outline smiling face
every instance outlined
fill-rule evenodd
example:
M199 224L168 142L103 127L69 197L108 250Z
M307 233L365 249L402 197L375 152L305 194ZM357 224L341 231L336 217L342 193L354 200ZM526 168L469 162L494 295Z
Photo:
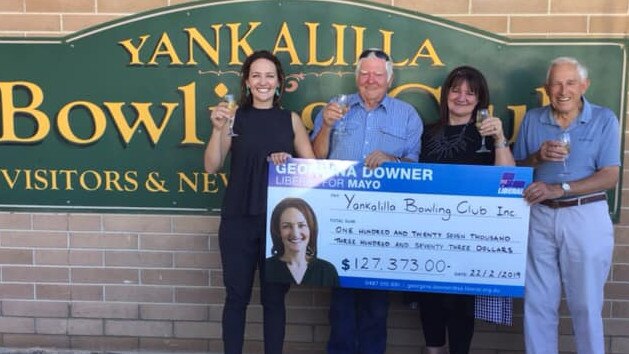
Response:
M576 65L571 63L558 63L553 66L550 71L547 84L545 88L550 100L553 109L561 115L571 117L576 117L579 113L582 103L582 97L589 86L589 80L582 78L580 75Z
M296 208L290 207L283 211L280 217L279 224L280 235L284 248L284 253L304 253L305 255L310 239L310 229L305 216Z
M442 126L466 124L471 121L475 121L474 114L478 108L488 108L490 98L486 80L480 71L470 66L461 66L452 70L445 79L440 94L439 117L439 124Z
M386 94L390 83L386 68L386 60L375 57L369 57L360 60L360 67L357 72L356 83L360 95L368 108L373 108L380 103Z
M458 85L452 86L448 92L447 98L447 102L450 118L450 123L455 124L465 124L470 120L475 108L478 103L478 94L471 89L468 82L463 80Z
M252 63L246 83L251 93L253 106L257 108L268 108L272 107L276 89L279 85L278 73L275 64L267 59L261 58L256 60Z

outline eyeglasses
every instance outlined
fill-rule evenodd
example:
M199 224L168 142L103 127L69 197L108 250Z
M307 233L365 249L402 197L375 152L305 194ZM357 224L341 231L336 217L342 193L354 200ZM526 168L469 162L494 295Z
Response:
M374 48L370 48L365 50L360 54L359 59L363 59L366 58L372 54L376 57L384 60L388 62L391 61L389 55L380 49Z

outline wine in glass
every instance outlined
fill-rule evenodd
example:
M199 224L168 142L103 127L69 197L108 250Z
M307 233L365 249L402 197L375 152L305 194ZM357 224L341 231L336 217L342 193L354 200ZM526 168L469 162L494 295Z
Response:
M569 175L570 173L567 168L567 160L570 154L571 142L570 134L566 131L565 131L561 133L560 134L558 138L559 143L566 149L566 155L563 160L563 168L561 173L560 171L560 175Z
M489 118L489 113L488 109L485 108L477 109L476 120L475 124L477 129L480 130L480 128L482 124L482 122ZM486 146L485 140L485 136L482 136L481 145L481 147L475 152L480 153L488 153L492 150L489 150Z
M233 129L235 119L236 107L236 102L233 95L231 94L226 94L224 97L228 110L230 110L230 117L228 120L228 124L229 129L227 135L227 136L234 137L238 136L239 135L235 133Z
M336 129L337 133L342 134L347 134L344 117L347 113L349 109L349 105L348 100L349 100L349 96L345 94L339 94L333 97L332 101L338 104L341 111L344 116L338 121Z

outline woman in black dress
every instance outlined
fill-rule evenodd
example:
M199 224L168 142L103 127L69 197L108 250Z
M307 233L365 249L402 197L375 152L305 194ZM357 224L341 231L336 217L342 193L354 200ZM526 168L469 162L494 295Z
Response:
M268 162L283 163L291 156L314 158L306 130L296 113L282 109L280 105L284 84L284 74L278 59L268 51L256 51L247 58L242 66L239 106L236 111L226 103L219 104L210 115L213 128L204 156L204 164L207 172L214 173L221 169L228 153L232 153L229 179L222 207L219 240L226 293L222 322L224 350L225 354L241 354L243 346L246 310L250 300L256 268L260 267L261 300L264 318L264 345L266 354L282 354L285 324L285 312L284 297L290 285L265 282L265 232ZM232 129L237 136L230 136L229 122L235 116Z
M500 118L490 117L484 121L478 130L475 126L477 110L489 107L489 92L485 78L477 69L467 66L462 66L451 71L442 86L440 102L440 116L437 122L426 129L423 135L420 162L433 163L488 165L505 165L514 166L515 162L504 135ZM474 330L475 310L475 296L469 295L425 293L418 293L418 300L423 328L428 354L444 354L448 352L445 346L447 333L450 354L468 354ZM486 303L500 305L501 299L508 301L509 321L511 308L510 299L482 297L484 308ZM486 146L492 147L490 153L477 152L481 145L482 136L486 136Z

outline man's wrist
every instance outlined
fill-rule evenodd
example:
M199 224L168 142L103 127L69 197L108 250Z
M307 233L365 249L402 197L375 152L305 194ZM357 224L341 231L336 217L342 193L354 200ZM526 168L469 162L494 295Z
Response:
M566 191L561 187L561 183L560 183L556 185L558 189L561 193L557 198L562 198L566 195Z
M324 122L321 127L320 131L318 132L324 134L328 136L332 133L333 129L333 125L328 125L328 124Z
M543 162L542 157L541 149L534 153L534 154L529 156L530 165L533 167L537 166L538 165Z
M562 193L561 197L568 195L571 190L571 186L569 183L565 182L561 183L560 182L559 186L562 191Z

